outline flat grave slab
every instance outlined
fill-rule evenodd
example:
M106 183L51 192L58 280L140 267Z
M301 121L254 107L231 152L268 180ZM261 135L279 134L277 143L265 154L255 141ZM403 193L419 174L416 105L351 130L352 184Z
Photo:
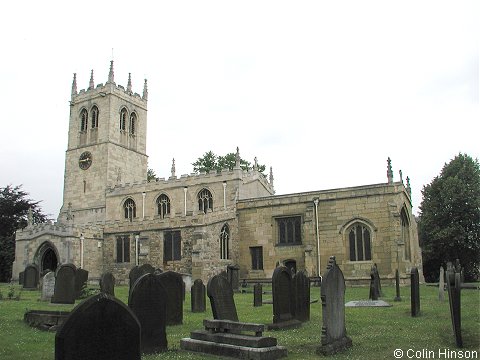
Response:
M359 301L351 301L346 303L344 307L391 307L392 305L382 300L361 300Z

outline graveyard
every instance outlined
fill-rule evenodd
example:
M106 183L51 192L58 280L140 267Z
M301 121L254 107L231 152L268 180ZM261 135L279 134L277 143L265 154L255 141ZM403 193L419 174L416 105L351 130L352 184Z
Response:
M327 357L338 359L363 359L367 358L394 359L394 350L401 349L404 353L403 358L424 358L430 354L430 358L440 358L440 354L461 354L465 357L477 358L480 351L480 294L478 290L461 290L461 323L463 347L457 348L451 320L448 298L439 301L438 287L421 284L419 288L420 310L414 317L411 313L410 286L400 286L401 301L394 301L396 294L396 288L382 283L382 296L378 299L390 303L390 307L345 307L345 322L346 334L352 341L352 346L332 356L317 355L317 350L321 344L322 330L322 302L320 298L320 287L310 287L310 320L302 322L298 327L264 331L263 336L276 338L279 345L288 349L288 359L315 359ZM0 284L1 299L0 304L0 356L1 360L18 359L53 359L55 351L55 332L40 330L27 324L24 320L24 314L31 310L66 312L71 311L86 299L75 300L75 304L55 304L41 300L42 294L40 290L25 290L20 285ZM146 360L161 359L211 359L213 356L189 352L180 349L181 339L188 338L192 332L202 329L205 319L214 319L208 296L205 312L191 311L191 293L186 291L182 307L183 317L181 323L166 326L167 351L155 354L143 354L141 358ZM263 285L263 305L254 307L253 285L233 294L239 321L247 323L272 324L273 319L272 286ZM369 286L361 287L346 287L344 303L355 301L367 301L369 297ZM115 296L121 303L128 304L129 294L129 286L115 286ZM99 291L98 286L89 285L88 293L93 295ZM438 350L447 351L439 354Z

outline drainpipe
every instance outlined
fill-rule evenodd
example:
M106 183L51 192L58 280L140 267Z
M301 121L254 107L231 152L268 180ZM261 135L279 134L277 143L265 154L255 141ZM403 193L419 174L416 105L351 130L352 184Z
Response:
M225 180L223 183L223 194L224 206L224 210L226 210L226 188L227 184Z
M145 199L146 193L144 192L142 192L142 220L144 220L145 216Z
M82 268L83 270L84 264L84 236L82 233L80 236L80 268Z
M139 264L139 245L138 247L139 240L139 236L137 233L135 236L135 255L136 253L135 265L138 266Z
M315 220L316 230L317 250L317 267L318 277L322 276L321 275L320 260L320 249L319 230L318 211L318 207L319 199L317 198L314 199L315 211Z
M187 189L188 189L186 185L184 188L184 214L186 217L187 213Z

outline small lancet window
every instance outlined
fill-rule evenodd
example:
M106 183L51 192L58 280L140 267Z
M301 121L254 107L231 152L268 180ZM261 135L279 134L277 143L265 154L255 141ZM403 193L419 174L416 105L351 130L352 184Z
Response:
M126 108L122 108L120 114L120 130L125 131L126 129L127 111L127 109Z
M228 224L224 224L221 230L220 237L220 259L229 259L229 237L230 237Z
M135 135L137 122L137 115L134 113L133 112L130 116L130 118L129 131L131 135Z
M98 121L99 111L97 107L98 106L93 106L91 110L92 125L91 123L92 130L94 128L98 128Z
M81 123L80 131L85 132L83 131L87 131L88 123L88 114L86 109L82 109L82 110L80 115Z

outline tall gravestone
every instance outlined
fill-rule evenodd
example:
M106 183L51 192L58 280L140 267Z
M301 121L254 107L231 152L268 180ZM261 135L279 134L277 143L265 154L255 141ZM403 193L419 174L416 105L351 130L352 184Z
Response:
M205 312L206 310L206 288L201 279L196 279L193 284L191 288L191 311L195 313L200 312Z
M110 360L141 360L140 343L140 323L129 308L119 300L105 293L101 293L85 300L75 307L56 334L55 339L55 360L91 360L95 359Z
M268 325L268 329L272 330L292 328L300 326L301 322L294 318L295 309L294 296L294 289L290 269L284 266L278 266L274 271L272 277L273 319L273 323Z
M456 345L458 347L463 347L463 342L461 330L461 286L462 280L461 267L458 261L455 267L450 263L447 264L447 274L446 279L449 301L450 312L453 331L454 333Z
M420 295L419 280L419 276L418 269L414 266L411 270L411 280L410 278L411 284L411 316L414 317L419 316L420 312Z
M322 324L321 346L317 349L317 353L325 355L330 355L344 350L352 346L352 340L346 336L345 315L345 284L344 277L342 272L336 263L335 257L331 255L326 272L323 276L321 287L322 315L323 326Z
M160 280L160 281L167 293L167 314L166 325L175 325L182 324L183 320L183 309L184 287L184 283L181 274L176 272L171 271L167 271L155 276Z
M144 264L140 266L135 266L130 270L129 277L129 290L131 291L137 279L141 277L143 275L149 273L154 273L155 269L149 264Z
M50 301L53 295L54 295L55 283L55 273L51 271L43 275L41 300L46 301Z
M19 273L19 285L23 285L24 283L24 271L23 271Z
M443 267L441 265L440 269L439 278L439 300L443 302L445 298L445 276L445 272Z
M293 277L293 284L294 290L293 294L294 312L294 318L302 322L309 321L310 319L310 282L308 277L304 271L297 271Z
M167 310L167 293L159 278L153 274L147 273L139 278L135 283L129 295L128 305L140 322L141 328L141 346L142 352L147 354L159 352L167 350L166 324Z
M382 292L380 276L378 270L377 264L375 262L373 268L373 269L375 276L376 287L378 290L378 295L379 297L383 297L383 292Z
M227 276L232 288L233 292L238 292L240 287L239 286L239 271L240 267L237 265L228 265L227 268Z
M84 288L86 288L88 279L88 271L84 270L85 269L78 268L75 273L75 298L78 299L82 296L82 291L83 293Z
M112 296L115 296L115 278L112 273L108 272L103 274L102 275L99 282L100 287L100 291L108 294Z
M238 322L238 317L233 296L233 291L227 277L221 273L212 277L207 284L207 295L209 298L214 319L223 320L229 320Z
M257 307L262 306L263 296L263 291L262 284L258 283L256 284L255 284L253 288L254 300L254 305L252 306Z
M399 271L397 268L395 274L396 292L396 298L395 296L394 301L401 301L400 290L400 280Z
M75 303L75 277L76 269L75 265L71 264L62 264L57 268L56 273L54 296L52 297L51 302L54 303L71 304Z
M369 299L374 301L378 300L379 296L378 281L377 283L374 267L371 268L370 277L370 282Z
M23 284L23 288L26 289L37 289L39 284L39 273L38 268L36 265L30 264L28 265L27 265L24 271Z

